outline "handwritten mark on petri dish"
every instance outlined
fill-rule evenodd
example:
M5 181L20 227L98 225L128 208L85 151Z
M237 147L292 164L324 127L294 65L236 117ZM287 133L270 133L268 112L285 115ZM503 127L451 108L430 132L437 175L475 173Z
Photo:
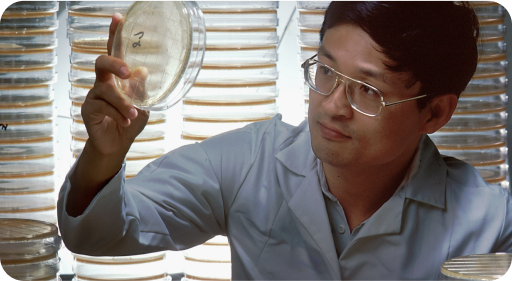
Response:
M132 44L132 47L135 48L138 46L141 46L140 41L144 35L144 32L142 31L140 32L135 34L132 36L142 35L139 37L139 41Z

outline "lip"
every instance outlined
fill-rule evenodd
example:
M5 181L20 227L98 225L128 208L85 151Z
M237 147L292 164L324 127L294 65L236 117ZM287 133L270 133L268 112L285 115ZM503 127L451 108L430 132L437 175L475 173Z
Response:
M327 139L335 141L338 141L350 139L352 138L348 136L337 130L333 129L330 127L326 126L323 124L319 122L318 124L320 125L320 131L323 137Z

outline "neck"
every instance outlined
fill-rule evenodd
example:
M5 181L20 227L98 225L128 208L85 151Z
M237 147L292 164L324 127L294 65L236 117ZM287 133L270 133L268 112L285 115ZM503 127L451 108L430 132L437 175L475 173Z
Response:
M416 154L416 148L406 152L403 156L391 163L387 163L380 165L355 165L340 167L332 166L326 163L322 163L326 178L329 190L338 200L343 208L351 230L372 215L386 202L390 199L403 181Z

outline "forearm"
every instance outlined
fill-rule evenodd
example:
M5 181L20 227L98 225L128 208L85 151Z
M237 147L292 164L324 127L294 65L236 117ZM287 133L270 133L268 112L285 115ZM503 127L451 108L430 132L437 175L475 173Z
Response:
M71 186L68 195L67 203L65 207L69 216L76 217L82 214L94 198L113 177L118 173L121 168L127 151L123 151L115 155L104 155L100 153L88 142L87 142L79 158L74 171L69 177Z

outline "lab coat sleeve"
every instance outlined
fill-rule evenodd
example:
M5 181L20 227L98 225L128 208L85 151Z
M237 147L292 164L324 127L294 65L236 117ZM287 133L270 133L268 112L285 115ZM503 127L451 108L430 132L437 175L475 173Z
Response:
M164 250L182 250L202 243L216 235L227 235L227 218L229 210L254 163L257 154L264 150L273 150L274 131L276 120L282 116L278 115L271 120L252 124L237 130L209 138L201 143L184 146L170 152L149 164L132 179L125 180L124 167L97 195L82 215L75 218L67 215L64 208L70 187L69 174L73 172L74 167L70 170L60 191L58 205L58 215L59 225L64 243L73 252L89 255L131 255Z
M111 180L93 200L83 214L75 218L67 215L64 208L70 186L68 173L59 195L58 208L58 221L64 243L72 252L90 255L132 255L164 250L182 250L201 243L216 235L225 234L225 224L224 209L219 182L212 168L210 160L202 147L198 143L182 147L171 152L150 163L135 178L124 181L124 168ZM73 166L70 173L74 170Z

